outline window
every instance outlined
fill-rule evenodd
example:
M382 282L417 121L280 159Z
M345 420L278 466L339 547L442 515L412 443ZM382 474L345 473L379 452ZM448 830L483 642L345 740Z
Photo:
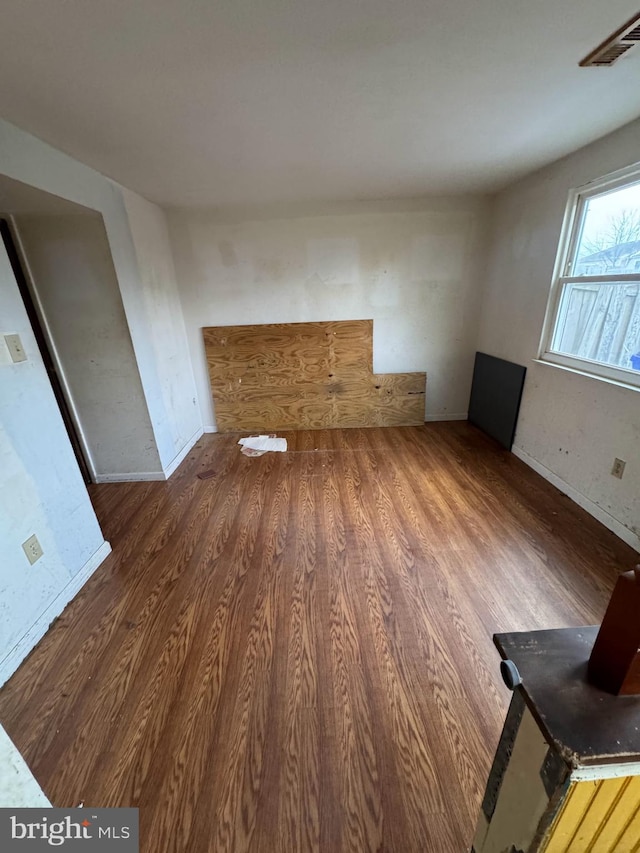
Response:
M633 174L610 176L571 194L557 262L543 339L541 359L583 372L640 387L640 173L637 169Z

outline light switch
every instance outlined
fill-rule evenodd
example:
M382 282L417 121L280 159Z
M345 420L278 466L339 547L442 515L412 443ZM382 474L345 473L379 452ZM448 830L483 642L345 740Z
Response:
M27 361L27 356L22 345L20 337L18 334L3 335L13 362L16 363Z

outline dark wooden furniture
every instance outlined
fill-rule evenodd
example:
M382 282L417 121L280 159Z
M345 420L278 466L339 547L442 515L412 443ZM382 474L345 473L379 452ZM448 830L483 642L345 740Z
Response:
M591 682L604 690L621 695L640 695L640 566L636 566L635 570L623 573L618 579L594 646L589 663L588 675Z
M494 635L494 641L503 659L512 663L508 674L514 686L514 694L488 781L473 847L474 853L502 853L507 850L519 850L531 853L578 853L596 850L620 853L635 851L640 829L640 697L615 697L587 681L587 665L598 630L597 626Z

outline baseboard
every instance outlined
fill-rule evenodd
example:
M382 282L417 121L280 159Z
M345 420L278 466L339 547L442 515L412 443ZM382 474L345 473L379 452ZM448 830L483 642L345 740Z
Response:
M425 422L455 421L467 420L468 416L467 413L457 413L453 414L443 414L425 415Z
M512 450L513 454L539 474L614 533L627 544L636 550L640 552L640 538L600 506L588 498L530 455L520 448L514 446Z
M95 483L105 483L149 481L165 481L167 478L163 470L156 472L134 472L130 473L100 474L95 476Z
M95 476L95 483L134 482L166 481L175 471L187 455L198 440L203 434L203 429L199 427L182 449L172 460L163 471L117 473L113 474L99 474Z
M464 421L468 419L467 413L458 413L456 414L445 414L429 415L425 416L425 422L457 421ZM202 429L204 434L217 433L218 431L216 427L210 426L206 426Z
M188 440L183 448L165 468L164 471L165 478L168 480L186 457L195 444L203 434L203 428L199 427L189 440Z
M104 541L100 547L60 592L0 663L0 686L2 686L17 669L21 663L37 644L47 631L54 619L60 615L66 606L74 597L112 550L109 542Z

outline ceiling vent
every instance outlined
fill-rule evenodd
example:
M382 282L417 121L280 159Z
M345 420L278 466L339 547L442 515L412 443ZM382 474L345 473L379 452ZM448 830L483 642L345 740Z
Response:
M632 48L640 42L640 13L610 36L578 64L583 67L602 66L611 66Z

